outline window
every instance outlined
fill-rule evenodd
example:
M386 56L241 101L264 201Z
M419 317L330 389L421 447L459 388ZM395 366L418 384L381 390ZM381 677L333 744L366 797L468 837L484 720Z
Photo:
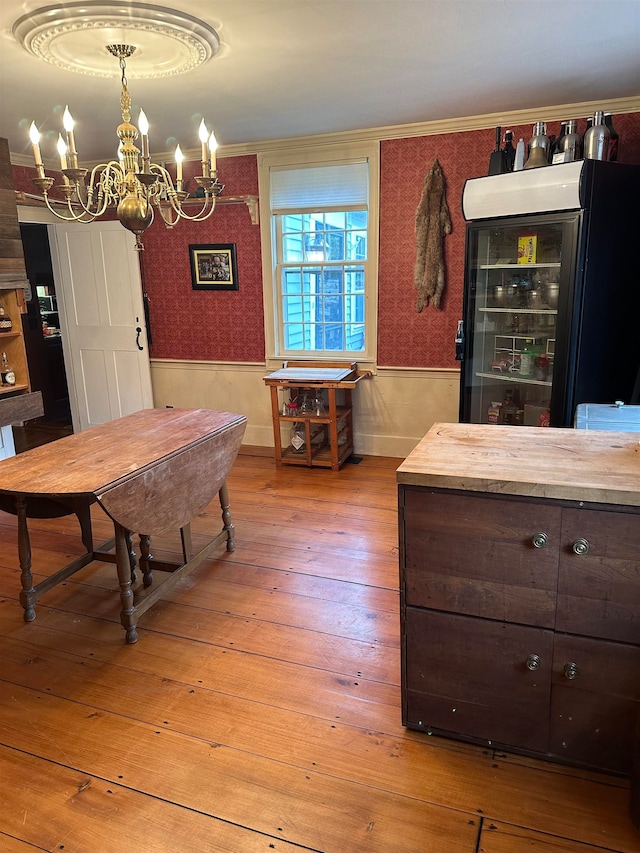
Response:
M372 196L377 201L377 145L374 158L364 157L321 163L310 158L310 162L294 164L265 163L266 154L261 165L261 205L267 189L271 222L270 244L262 249L265 260L265 283L269 280L265 301L269 355L276 357L341 358L365 361L375 359L376 327L377 209L372 213Z

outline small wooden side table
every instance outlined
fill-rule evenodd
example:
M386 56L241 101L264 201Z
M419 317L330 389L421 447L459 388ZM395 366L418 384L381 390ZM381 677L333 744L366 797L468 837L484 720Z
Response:
M358 371L356 362L284 362L283 368L264 377L265 385L270 386L276 466L290 465L327 467L337 471L353 452L353 424L352 391L361 379L371 375L370 371ZM292 413L287 409L288 402L294 399L301 401L310 393L322 398L323 406L320 412L313 409ZM304 432L304 443L298 451L283 435L284 429L291 429L296 422ZM279 389L284 392L279 399Z

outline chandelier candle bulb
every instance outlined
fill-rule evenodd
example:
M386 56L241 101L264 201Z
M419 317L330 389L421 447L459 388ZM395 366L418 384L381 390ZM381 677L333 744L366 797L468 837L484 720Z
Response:
M216 151L218 146L214 131L212 132L209 138L210 162L210 166L212 177L216 171Z
M182 190L183 170L182 166L184 157L182 152L180 146L178 145L175 150L176 173L177 189L178 193Z
M138 123L138 128L141 135L141 140L143 164L143 171L148 173L150 160L149 145L149 140L148 136L149 126L146 115L143 110L140 111Z
M75 143L73 131L74 125L74 121L69 111L68 106L66 106L63 116L63 126L67 134L67 142L70 164L72 169L77 169L78 165L77 152L75 147Z
M66 156L67 150L67 146L61 134L58 135L57 150L59 155L60 161L61 170L63 173L63 180L65 186L69 186L69 179L64 172L67 168L67 160Z
M209 132L206 126L204 119L202 119L199 128L199 138L201 142L201 150L202 172L203 177L208 177L209 152L208 147Z
M60 159L60 164L61 170L67 169L67 160L66 156L67 150L67 146L63 139L61 134L58 134L57 149Z
M36 169L38 178L44 178L45 174L41 156L40 148L39 146L40 134L34 122L32 121L29 134L32 145Z

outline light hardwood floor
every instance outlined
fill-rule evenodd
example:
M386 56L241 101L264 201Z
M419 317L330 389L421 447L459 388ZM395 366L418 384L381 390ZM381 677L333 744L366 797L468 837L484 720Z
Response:
M207 562L140 619L138 644L127 647L120 621L115 566L95 562L41 598L35 623L24 624L18 600L19 582L15 519L0 512L0 852L43 850L70 853L209 853L321 851L325 853L444 853L639 853L640 839L628 816L629 782L412 732L401 725L398 590L398 548L395 469L400 460L367 457L337 473L321 469L275 468L273 459L245 454L237 459L229 483L237 550ZM36 581L81 552L74 519L31 521ZM195 543L221 522L216 501L193 525ZM110 523L99 510L93 514L98 537L110 535ZM178 549L178 538L155 542L155 554Z

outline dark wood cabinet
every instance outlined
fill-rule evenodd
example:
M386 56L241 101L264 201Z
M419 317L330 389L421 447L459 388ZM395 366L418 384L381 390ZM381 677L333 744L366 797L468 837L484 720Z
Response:
M399 468L400 564L403 722L407 727L625 775L631 774L636 724L640 709L640 507L502 493L498 482L494 492L403 483Z

